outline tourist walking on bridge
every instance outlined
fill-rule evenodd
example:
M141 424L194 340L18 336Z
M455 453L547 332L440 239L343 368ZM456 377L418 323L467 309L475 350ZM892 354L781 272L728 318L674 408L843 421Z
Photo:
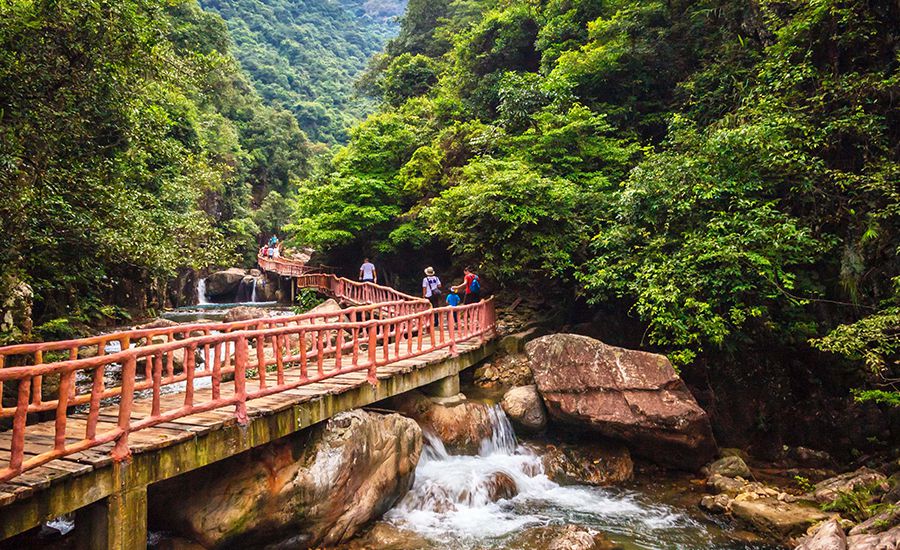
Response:
M431 266L425 269L426 277L423 279L422 284L423 297L427 298L431 303L433 308L437 308L441 306L441 301L442 293L441 289L442 285L440 279L435 275L435 271Z
M363 264L360 267L359 280L363 282L369 282L377 284L377 271L374 265L370 261L368 257L366 257Z
M479 302L480 300L480 291L481 287L479 278L470 267L464 268L464 282L451 288L456 292L460 288L465 288L463 304L466 305Z

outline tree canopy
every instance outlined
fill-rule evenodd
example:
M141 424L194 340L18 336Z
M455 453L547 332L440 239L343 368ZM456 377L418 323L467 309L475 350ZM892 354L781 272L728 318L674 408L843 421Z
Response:
M383 102L379 112L352 130L349 142L315 178L306 181L294 207L296 224L317 228L298 235L323 246L378 250L385 254L446 248L461 262L476 264L497 283L512 289L540 288L637 318L645 329L644 343L667 352L682 366L738 363L752 349L784 350L789 354L824 360L812 347L867 361L874 395L886 401L900 374L894 342L897 337L900 151L900 8L896 3L838 0L784 2L721 0L666 2L653 0L504 2L411 0L399 33L365 75L362 86ZM763 374L778 378L778 365Z

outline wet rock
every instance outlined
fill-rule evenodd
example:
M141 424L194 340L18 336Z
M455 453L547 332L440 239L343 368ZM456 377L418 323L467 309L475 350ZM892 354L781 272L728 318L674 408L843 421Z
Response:
M502 400L501 405L504 411L515 426L527 432L540 432L546 427L547 421L546 411L541 398L534 385L513 388L506 392Z
M847 538L847 546L848 550L895 550L900 549L900 527L895 527L887 531L876 534L870 534L852 535Z
M493 429L487 406L481 403L466 401L456 405L444 405L436 403L422 393L413 391L394 398L391 402L393 408L415 420L424 430L434 434L441 440L449 453L471 455L477 454L483 440L493 437Z
M591 529L577 525L569 524L538 527L534 527L527 529L520 535L512 539L504 546L508 550L534 549L559 550L619 550L623 547L613 543L604 535Z
M741 458L736 456L726 456L716 461L709 465L709 471L710 475L718 475L729 478L733 478L740 477L749 479L752 475L749 468Z
M228 323L232 322L253 320L268 317L269 315L267 311L263 309L249 306L240 306L230 309L223 318L223 322Z
M890 488L882 497L882 502L887 504L900 502L900 473L894 473L887 481L887 483Z
M339 550L422 550L432 548L428 540L417 533L386 522L381 521L376 523L364 534L345 545L341 546Z
M811 449L806 447L799 446L789 449L787 454L788 458L793 464L806 468L823 468L831 466L834 462L832 458L827 452L818 450Z
M760 498L754 498L746 493L743 493L730 502L730 509L732 514L758 531L769 535L779 540L787 540L792 537L803 535L809 527L819 522L827 520L831 517L816 507L803 503L792 503L783 501L771 496Z
M226 270L213 273L206 278L206 295L209 297L221 297L235 293L242 280L247 274L245 270L238 268L231 268Z
M847 539L844 532L839 523L835 518L820 525L811 536L803 538L795 550L847 550Z
M608 442L595 446L562 444L558 445L548 445L540 451L545 474L551 479L560 484L584 484L598 486L605 486L630 481L633 477L633 462L627 448L615 442Z
M706 479L706 483L707 489L716 494L726 494L733 497L740 493L746 483L744 479L739 480L725 477L720 475L715 474Z
M134 327L137 330L157 329L164 328L170 328L179 326L179 323L172 320L162 318L158 318L150 322Z
M857 470L827 479L816 484L812 492L812 496L815 501L823 504L832 503L843 494L847 494L861 488L873 488L877 494L886 493L890 488L884 475L872 469L864 467Z
M486 482L489 499L493 502L505 499L513 498L518 492L518 488L514 479L506 473L500 472L495 472L489 476Z
M707 415L699 406L665 356L610 346L591 338L569 334L555 334L536 339L526 344L526 350L538 389L552 418L568 424L598 432L605 436L625 441L633 452L663 465L696 471L716 455L716 445Z
M475 370L474 379L475 384L484 387L512 387L532 385L534 381L527 356L520 353L496 356L493 362L485 364Z
M849 532L850 535L875 534L900 525L900 501L897 504L857 525L852 528Z
M741 458L746 463L749 459L749 455L743 449L737 448L721 448L719 454L722 458L734 456Z
M720 514L729 511L730 504L732 499L726 494L719 494L717 495L705 495L701 500L699 505L703 509L712 513Z
M277 542L278 546L300 548L335 545L349 540L367 523L391 508L410 489L422 447L422 434L415 422L399 415L379 415L358 410L340 414L314 428L153 487L148 498L151 521L209 547L255 547Z

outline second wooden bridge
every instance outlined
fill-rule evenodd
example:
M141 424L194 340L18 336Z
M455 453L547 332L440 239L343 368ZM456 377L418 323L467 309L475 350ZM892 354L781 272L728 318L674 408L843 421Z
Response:
M260 262L263 268L290 277L299 287L314 288L353 307L336 311L229 323L197 324L122 332L75 340L0 347L0 388L15 399L0 408L0 541L58 516L75 511L77 545L84 548L146 548L146 488L159 481L196 469L290 434L346 410L361 407L416 388L427 387L439 394L458 393L458 373L492 353L496 321L492 301L453 308L432 309L428 302L386 287L320 274L309 274L297 264L285 260Z

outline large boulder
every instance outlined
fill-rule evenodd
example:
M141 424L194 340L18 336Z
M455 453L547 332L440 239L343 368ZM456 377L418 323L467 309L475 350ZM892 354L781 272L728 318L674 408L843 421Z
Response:
M401 413L414 419L424 430L437 436L450 454L467 455L474 455L479 453L483 440L490 440L493 435L493 427L488 409L485 404L466 400L454 405L444 405L435 402L420 392L412 391L397 397L391 401L391 405Z
M616 550L622 547L610 541L604 534L580 525L568 524L566 525L551 525L527 528L518 535L513 538L503 547L508 550L519 550L525 548L540 548L548 550Z
M236 292L238 286L246 275L246 271L239 268L230 268L223 271L219 271L211 274L207 277L205 282L206 294L209 297L220 297L233 294Z
M537 386L551 417L564 423L593 430L606 436L625 441L633 452L667 466L695 471L715 457L716 447L709 420L665 356L610 346L592 338L570 334L555 334L535 339L525 346Z
M233 322L253 320L269 317L269 313L265 310L260 308L249 306L238 306L228 310L223 319L223 322L228 323Z
M900 526L877 534L866 534L852 535L847 538L848 550L895 550L900 549Z
M149 503L151 521L179 535L188 537L209 548L236 547L259 547L275 542L286 547L302 548L335 545L348 541L366 524L391 508L410 489L422 447L422 433L414 421L395 414L380 415L357 410L340 414L312 429L242 454L209 467L157 485L151 489Z
M824 523L817 529L813 535L803 538L795 550L847 550L847 538L838 520L833 519Z
M547 445L545 449L539 450L545 475L559 484L584 484L598 486L608 486L628 481L633 478L633 462L627 448L617 443L611 442L593 446L564 444L554 445Z
M815 501L824 504L829 504L834 502L843 495L847 495L858 489L870 489L876 494L886 493L890 488L886 477L879 472L863 466L857 470L849 472L821 481L815 485L811 495Z
M796 502L788 502L769 496L761 498L745 498L749 494L743 493L730 502L730 510L733 515L758 531L780 540L785 540L802 535L812 526L820 522L830 519L830 515L809 504Z
M741 477L746 479L752 477L751 471L743 459L738 456L726 456L709 465L709 475L718 475L729 478L734 478Z
M534 385L529 385L513 388L506 392L502 399L501 406L513 425L527 432L541 432L547 425L547 414L540 395Z

